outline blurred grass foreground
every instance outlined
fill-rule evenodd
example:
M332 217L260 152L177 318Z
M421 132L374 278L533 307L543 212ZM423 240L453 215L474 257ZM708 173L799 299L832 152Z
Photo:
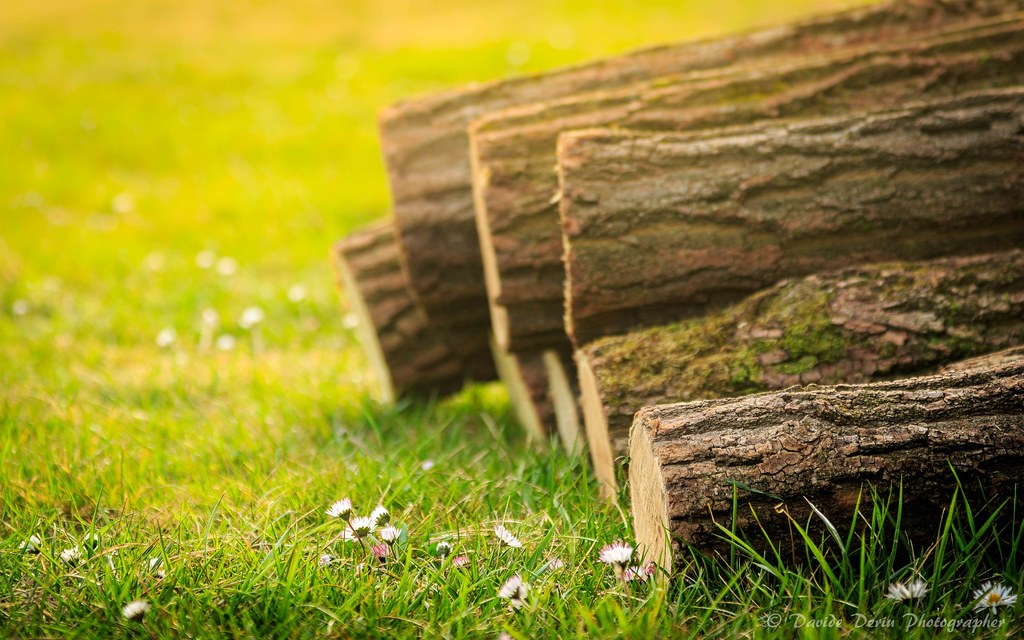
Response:
M154 609L145 623L152 634L183 637L432 636L597 637L750 633L760 615L755 599L787 598L789 610L829 610L840 597L810 577L793 589L770 593L737 577L688 583L678 591L623 591L593 569L597 548L630 536L625 513L600 501L582 459L524 449L501 387L482 384L442 403L380 407L368 399L372 381L326 259L331 241L388 211L387 187L376 139L376 113L395 100L464 83L532 72L642 46L743 29L851 5L839 0L676 2L650 0L475 1L42 0L0 2L0 550L0 635L11 637L133 636L120 610L129 600L146 599ZM338 558L339 538L323 511L346 495L364 512L383 502L409 538L404 567L389 580L366 580L354 555ZM544 606L513 616L494 595L515 566L539 576L556 557L565 564L566 577L534 586ZM96 534L102 559L61 569L59 554ZM473 569L456 575L431 556L442 538L471 559ZM503 522L523 541L523 550L496 548L491 529ZM18 550L31 535L39 537L40 557L30 561ZM716 623L714 615L730 607L733 616Z

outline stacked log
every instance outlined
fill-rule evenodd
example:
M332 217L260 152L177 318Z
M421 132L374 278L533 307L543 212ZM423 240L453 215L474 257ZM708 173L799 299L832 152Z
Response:
M959 487L971 498L1013 495L1024 468L1024 359L1017 358L1008 363L882 383L787 390L726 400L713 400L648 407L637 413L630 440L630 487L635 535L642 550L669 572L682 557L683 544L710 553L727 547L723 528L747 538L755 548L764 548L766 536L785 559L801 553L798 536L791 535L791 518L820 539L825 515L835 527L848 527L858 509L870 511L873 485L883 501L894 484L903 503L890 507L901 511L901 532L919 542L933 540L939 517Z
M1021 3L1004 0L964 0L952 2L927 0L918 2L889 2L740 35L643 50L617 57L537 75L482 84L401 103L385 110L380 117L381 143L390 182L394 212L404 252L404 264L413 294L431 322L447 335L452 349L470 361L487 353L488 308L473 206L467 127L475 118L501 109L638 83L656 78L762 59L799 49L808 54L868 40L904 40L911 34L954 20L964 25L1020 8Z
M635 413L645 406L676 402L729 397L808 384L864 383L933 371L946 363L1024 343L1024 253L1019 251L921 262L860 266L780 283L731 306L700 318L599 339L578 350L583 408L595 475L613 490L618 477L615 461L626 455L629 431Z
M979 21L961 22L955 14L936 15L932 21L917 24L917 36L894 40L883 34L875 39L870 29L853 41L863 45L832 48L818 45L810 53L796 40L773 56L755 56L746 64L709 72L691 73L616 90L602 90L483 116L470 126L476 212L495 332L501 345L514 351L563 346L566 340L562 324L563 280L561 229L558 220L559 185L556 171L556 140L560 132L599 126L661 131L691 131L742 124L783 116L806 117L892 107L928 96L945 97L969 90L1019 84L1024 76L1024 28L1017 13ZM608 172L606 187L614 188L616 175ZM574 162L564 156L558 162Z

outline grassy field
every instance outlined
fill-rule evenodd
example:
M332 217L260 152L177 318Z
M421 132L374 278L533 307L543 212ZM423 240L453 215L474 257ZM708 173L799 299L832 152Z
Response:
M329 242L388 211L387 191L375 136L375 113L391 100L456 84L542 69L632 47L772 22L842 3L802 0L770 5L744 0L687 6L666 2L343 1L47 0L0 3L0 542L0 637L498 637L615 637L876 635L866 619L896 620L889 634L928 638L936 629L923 623L903 634L907 611L931 620L976 621L971 594L987 579L1022 588L1021 527L997 531L958 502L936 546L910 550L884 525L839 555L798 567L743 552L717 562L698 559L674 585L619 581L596 557L601 546L630 538L628 513L600 501L583 459L525 448L502 389L490 384L429 405L378 406L370 400L373 384L328 269ZM383 503L404 534L386 563L376 563L363 544L342 540L343 525L324 511L347 496L361 515ZM930 593L914 604L889 603L884 596L891 580L925 578ZM1006 637L1022 630L1019 606L1001 609L973 637ZM514 611L497 591L516 572L533 585L524 607ZM140 623L125 620L121 607L140 598L152 607ZM523 548L502 547L492 531L501 522L520 538ZM462 568L435 555L442 539L468 560ZM253 305L264 310L263 322L247 330L239 318ZM62 561L63 550L78 548L78 561Z

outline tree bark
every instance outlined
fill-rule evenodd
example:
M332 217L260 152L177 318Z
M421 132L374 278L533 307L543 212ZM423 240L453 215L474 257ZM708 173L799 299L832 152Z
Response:
M566 327L576 344L635 328L700 314L791 276L798 276L853 264L979 253L1024 246L1024 139L1021 135L1024 112L1024 90L1018 88L983 93L880 113L735 129L699 140L684 134L589 133L569 134L562 142L564 240L567 249Z
M489 111L616 86L626 86L652 78L699 69L709 69L770 56L800 47L807 53L834 48L866 38L900 39L933 23L947 22L951 16L965 25L1007 11L1019 10L1024 2L1004 0L926 1L885 3L745 34L649 49L619 57L531 76L487 83L401 103L385 110L380 116L381 145L389 177L397 226L405 253L403 263L414 295L433 325L444 332L452 350L473 361L486 351L490 324L473 208L466 127L470 121Z
M577 351L585 426L596 476L611 489L616 485L619 458L626 455L629 430L636 412L648 405L736 396L806 384L862 383L930 372L944 364L1024 343L1024 253L1018 251L922 262L862 266L780 283L736 304L703 317L592 341Z
M359 318L355 329L375 373L383 402L392 402L397 397L407 395L447 394L459 390L468 377L485 380L494 378L493 362L489 359L467 364L451 351L414 303L399 264L399 253L392 221L386 220L368 225L335 244L333 254L337 277L352 311Z
M597 126L613 126L632 129L689 131L742 124L782 116L801 117L894 107L912 100L955 95L965 90L1020 83L1024 78L1024 28L1018 15L947 34L930 36L924 40L902 39L820 55L804 55L796 48L791 59L778 58L754 67L731 69L721 73L691 74L624 90L599 92L484 116L470 127L477 221L496 335L500 344L512 350L564 345L562 316L564 272L561 228L558 223L559 186L556 171L556 140L559 132ZM615 188L618 175L590 164L593 173L603 176L605 188Z
M922 543L933 533L957 486L950 469L955 470L969 499L980 486L990 500L1011 497L1024 469L1024 361L871 385L829 387L761 394L739 399L685 403L644 408L636 416L630 442L630 491L638 546L669 571L685 543L707 553L726 548L716 523L747 536L755 547L765 548L765 534L786 558L802 549L786 514L820 538L823 523L808 504L812 504L838 528L851 526L858 501L870 515L872 485L884 503L888 493L892 511L901 508L901 532Z

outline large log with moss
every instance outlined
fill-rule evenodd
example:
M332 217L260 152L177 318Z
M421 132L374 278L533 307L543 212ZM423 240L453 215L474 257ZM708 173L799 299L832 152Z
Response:
M566 257L566 328L577 344L642 326L698 315L786 278L854 264L980 253L1024 246L1024 147L1021 120L1024 115L1024 89L1018 88L974 94L880 113L738 129L697 141L685 134L645 134L614 132L567 134L561 146Z
M889 2L749 33L644 50L618 57L544 73L482 84L400 103L385 110L380 117L381 144L389 178L396 221L404 250L404 265L413 291L432 324L444 331L452 350L473 361L486 354L490 324L473 207L467 132L469 122L490 111L617 86L626 86L661 76L763 60L781 54L813 53L865 40L897 40L952 19L966 25L993 15L1020 9L1022 2L1005 0L924 0L913 2Z
M731 399L646 407L637 414L631 433L629 482L635 534L640 548L670 572L684 557L683 544L709 553L727 547L720 526L748 539L755 548L766 549L766 536L785 559L804 552L790 517L821 541L825 516L844 536L859 505L870 517L873 487L883 502L888 498L890 512L900 511L901 532L923 545L933 539L940 513L948 506L959 483L974 505L981 504L978 493L1000 502L1015 496L1024 471L1024 359L1012 363L882 383L789 390Z
M781 283L704 317L595 340L576 352L586 431L596 476L609 487L616 486L619 459L627 453L629 429L638 410L649 405L735 396L808 384L862 383L934 371L941 365L1002 348L1024 344L1024 252L1016 251L931 261L862 266Z
M1017 14L951 33L843 50L837 53L802 56L753 69L749 67L718 73L694 74L640 88L599 92L485 116L473 124L470 131L477 219L495 330L499 343L512 350L565 344L562 316L564 271L562 263L562 228L558 223L560 194L556 164L556 138L562 131L598 126L661 131L696 131L737 125L781 117L807 117L895 107L914 100L953 96L969 90L1014 85L1024 81L1024 24ZM569 206L601 196L604 190L616 190L621 176L615 163L607 168L572 155L579 149L572 145L557 161L570 166ZM671 171L652 170L646 187L658 189L662 179L671 184ZM581 163L592 173L579 186L570 180L579 176ZM651 165L674 158L650 157ZM637 224L644 224L650 215L636 217ZM604 182L593 190L592 181Z
M491 380L495 375L491 359L467 363L451 350L439 334L427 323L425 315L415 304L399 264L399 252L392 220L383 220L364 227L335 244L332 253L337 277L351 310L357 317L356 332L373 369L383 401L390 402L403 395L447 394L459 390L467 378Z

